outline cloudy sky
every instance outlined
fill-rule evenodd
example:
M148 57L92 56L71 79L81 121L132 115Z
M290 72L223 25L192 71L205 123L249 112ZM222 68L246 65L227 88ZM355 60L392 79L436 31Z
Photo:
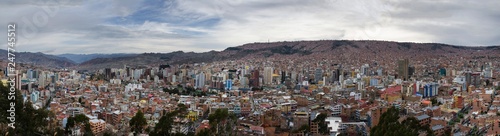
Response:
M0 4L0 22L4 27L0 27L0 31L7 32L7 23L17 23L16 31L18 40L17 51L41 52L51 54L74 53L129 53L187 51L203 52L213 50L222 50L228 47L255 42L339 39L359 40L363 39L417 42L435 42L467 46L500 45L500 1L496 0L478 2L470 0L415 1L403 0L393 1L369 0L219 0L63 0L2 0ZM7 35L0 35L0 44L6 48Z

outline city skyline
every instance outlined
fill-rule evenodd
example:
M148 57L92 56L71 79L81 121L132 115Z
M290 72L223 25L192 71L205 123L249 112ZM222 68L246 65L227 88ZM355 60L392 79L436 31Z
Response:
M70 53L79 54L102 53L130 53L183 51L206 52L212 50L220 51L226 48L254 42L265 42L315 40L380 40L406 42L430 42L469 46L483 46L498 45L500 33L495 25L500 19L499 11L495 6L500 2L492 1L477 3L466 1L448 1L434 2L354 1L332 0L318 1L305 3L301 1L228 1L209 2L201 1L177 1L173 0L163 1L99 1L95 0L85 1L48 1L20 0L22 1L0 1L2 24L15 23L19 26L17 51L38 52L49 54L57 54ZM6 47L6 41L2 40L1 45ZM4 26L0 30L7 31ZM1 38L7 39L4 34Z

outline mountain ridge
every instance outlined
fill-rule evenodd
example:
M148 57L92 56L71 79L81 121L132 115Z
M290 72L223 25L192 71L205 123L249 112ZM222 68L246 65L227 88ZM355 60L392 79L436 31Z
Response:
M123 58L95 59L81 63L78 67L85 69L96 65L100 66L121 67L124 65L140 65L163 64L171 64L192 63L209 62L225 60L252 59L274 58L285 59L302 59L304 60L318 58L326 58L337 59L354 58L364 60L375 58L384 59L391 59L387 57L378 57L384 54L392 54L399 57L407 57L427 55L427 57L438 57L443 54L448 55L458 55L469 56L472 52L472 55L482 55L473 52L477 50L483 50L496 56L500 56L500 46L470 47L444 44L440 43L423 43L401 42L386 41L364 40L319 40L315 41L290 41L263 43L249 43L233 47L229 47L221 51L214 51L198 53L177 51L169 53L144 53L135 57ZM355 56L352 54L359 54L363 52L363 56ZM336 56L331 54L338 54ZM116 64L122 64L118 66Z
M69 67L76 66L76 63L71 60L68 59L63 57L59 57L54 55L50 55L39 52L34 53L30 52L15 52L15 62L17 63L28 64L36 66L48 67L53 68L64 68ZM0 49L0 59L3 60L7 60L7 50Z
M119 53L103 54L99 53L85 54L74 54L67 53L63 54L60 54L55 56L64 57L68 59L73 61L74 62L79 64L80 63L97 58L113 58L117 57L132 56L136 55L138 54L130 53Z
M488 54L500 58L500 46L496 45L490 46L479 46L474 47L444 44L440 43L421 43L369 40L318 40L314 41L292 41L270 42L255 42L227 48L221 51L211 51L198 53L190 52L177 51L166 53L147 53L135 54L131 53L91 54L68 54L52 55L40 53L20 52L16 52L16 61L19 63L25 63L53 68L69 68L93 70L103 68L120 68L125 65L132 66L138 66L170 64L195 63L221 61L225 60L252 59L279 59L302 60L318 59L318 58L339 60L348 59L356 59L360 61L381 60L399 58L420 57L433 58L431 57L455 56L468 57ZM0 49L0 59L7 60L7 51Z

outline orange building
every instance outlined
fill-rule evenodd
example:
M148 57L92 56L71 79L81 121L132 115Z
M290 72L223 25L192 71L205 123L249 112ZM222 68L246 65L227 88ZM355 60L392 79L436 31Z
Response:
M91 129L94 134L98 134L104 131L106 127L106 122L104 120L98 119L93 119L95 120L90 120L89 123L91 127Z
M464 104L464 98L461 96L455 96L453 100L454 100L453 104L453 108L459 108L459 109L463 108Z

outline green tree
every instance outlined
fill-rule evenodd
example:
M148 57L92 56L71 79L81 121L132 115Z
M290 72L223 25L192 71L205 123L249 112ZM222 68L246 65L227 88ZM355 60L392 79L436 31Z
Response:
M68 117L67 120L66 126L65 127L66 133L71 133L70 127L71 128L75 126L75 122L74 117Z
M84 124L89 123L89 119L86 115L82 114L78 114L77 116L76 114L74 118L76 123L79 123Z
M306 124L303 125L297 129L292 131L292 133L308 133L310 131L310 127Z
M164 92L168 92L170 94L180 94L180 92L178 88L168 89L169 88L164 88L163 90Z
M112 133L106 132L102 135L105 136L112 136Z
M211 134L218 134L231 135L235 135L233 128L236 124L236 116L234 115L235 114L229 113L227 109L217 109L216 111L208 116L208 119L210 123L210 127L211 126L208 133Z
M65 136L66 133L64 132L66 131L58 127L55 129L54 136Z
M159 122L155 125L154 129L155 130L149 133L152 136L160 136L171 135L171 131L173 127L174 120L175 112L170 112L160 118Z
M85 123L84 128L84 136L94 136L92 131L91 128L90 123L86 122L88 123Z
M152 131L148 133L152 136L157 136L182 135L184 134L178 133L172 133L171 131L173 128L175 117L184 118L187 113L187 107L183 104L178 104L176 110L173 111L168 113L161 117L159 121L155 126L153 131Z
M140 109L136 114L130 121L129 125L131 126L131 131L133 131L135 136L136 135L139 133L142 133L144 129L144 128L147 124L147 122L144 116L144 115Z
M65 129L66 130L66 134L68 134L72 133L71 130L71 129L76 127L80 128L84 128L84 135L86 136L93 135L92 132L90 128L89 119L86 115L82 114L78 114L73 117L68 117Z
M328 115L324 113L322 113L318 115L313 121L313 122L318 123L319 128L319 132L322 134L325 134L326 135L330 133L327 125L325 121L325 119L326 119Z
M370 130L370 135L374 135L379 136L377 135L390 136L412 135L418 135L420 130L421 131L425 131L429 132L430 128L427 126L420 126L419 122L416 118L412 117L410 117L400 123L398 120L399 118L399 112L395 107L391 107L384 113L382 115L379 120L381 121L374 127ZM428 135L433 135L432 133L428 133Z
M195 135L197 136L211 136L211 133L209 129L204 129L202 130Z
M8 86L6 86L0 81L0 103L2 103L0 106L0 125L5 127L0 130L1 135L5 134L8 131L10 135L43 135L54 130L49 130L49 125L47 119L50 112L43 108L35 109L32 103L28 101L29 102L24 103L23 101L22 94L19 90L15 89L15 94L10 93L10 82ZM6 111L12 108L16 110L12 113L15 113L15 121L14 128L7 127L9 122L11 123L9 119L6 118L12 114ZM10 104L14 104L13 108Z

